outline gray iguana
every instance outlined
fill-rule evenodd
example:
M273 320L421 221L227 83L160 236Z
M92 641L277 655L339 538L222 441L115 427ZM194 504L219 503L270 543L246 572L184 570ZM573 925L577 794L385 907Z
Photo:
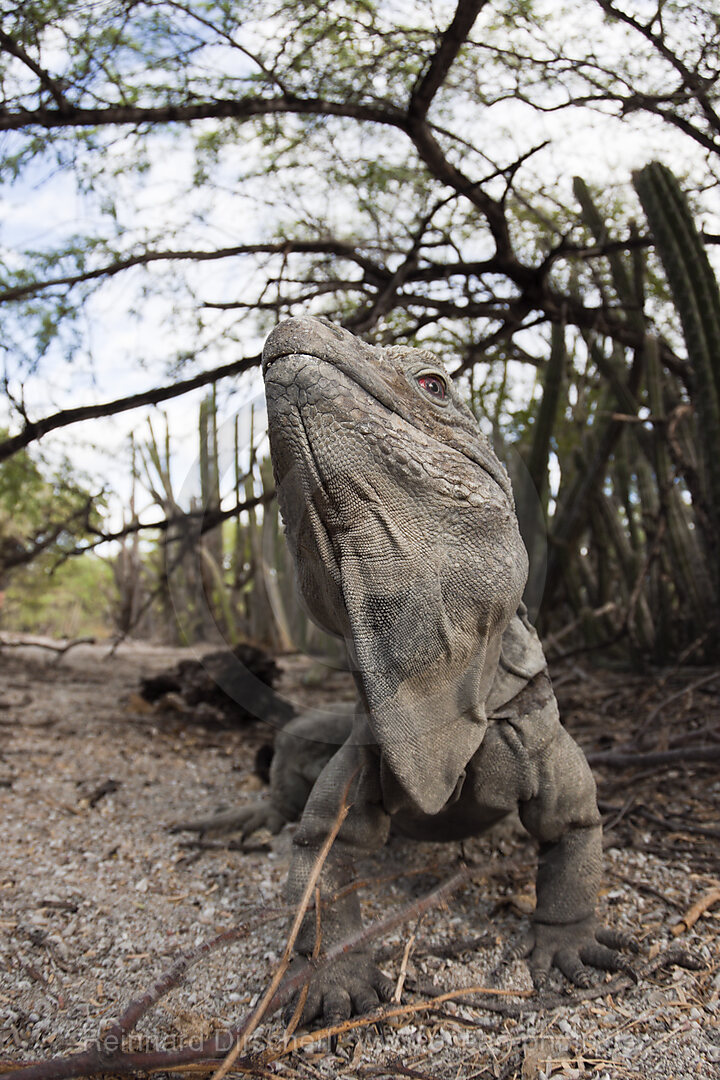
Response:
M520 602L528 569L507 474L435 355L421 349L371 346L326 321L304 316L283 322L268 336L263 357L271 449L279 500L302 598L311 616L323 629L344 638L358 691L358 705L319 733L302 717L280 733L271 770L271 828L300 813L287 889L289 901L297 903L349 782L351 807L320 876L321 897L333 897L351 880L353 860L383 846L390 830L422 840L457 840L481 832L515 810L540 845L536 911L523 950L538 986L554 965L578 986L589 984L588 964L607 970L630 969L617 948L634 945L627 937L598 926L594 909L601 872L601 828L593 778L583 754L561 725L542 648ZM314 974L302 1018L334 1020L373 1007L389 990L369 953L355 952ZM361 926L357 893L351 890L321 905L324 950L351 935ZM301 954L312 953L317 931L314 913L306 919L296 946ZM298 750L307 737L325 740L304 754Z

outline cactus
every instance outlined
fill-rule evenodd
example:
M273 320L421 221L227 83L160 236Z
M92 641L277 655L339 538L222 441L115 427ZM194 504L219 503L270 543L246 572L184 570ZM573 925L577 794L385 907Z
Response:
M720 589L720 559L718 555L718 535L720 528L720 291L684 194L672 172L658 161L633 174L633 182L647 219L681 322L693 376L691 395L701 443L705 482L704 502L709 521L705 537L716 594Z
M548 484L548 467L551 439L553 435L562 386L566 360L565 329L563 325L553 324L551 332L551 347L549 360L545 372L542 398L536 415L532 445L528 457L527 466L530 477L544 509L546 509Z
M632 264L632 273L630 273L623 257L619 252L611 252L608 256L615 291L626 310L628 321L634 328L642 331L644 327L642 281L642 274L637 273L639 268L636 259ZM582 220L599 245L605 243L609 237L610 231L594 202L585 181L576 176L573 180L573 191L580 205Z
M549 477L548 471L551 443L557 421L566 362L565 329L562 324L553 324L551 331L551 345L550 356L543 373L542 384L542 395L531 430L532 441L525 459L526 470L515 469L512 475L520 529L528 554L530 566L525 601L532 611L541 596L545 579L547 551L546 547Z
M581 534L587 527L592 504L606 476L609 461L623 429L623 424L612 418L613 393L605 390L601 398L601 407L597 410L598 420L588 432L586 444L575 472L574 479L561 490L550 536L546 598L552 599L553 591L563 576L567 561L575 554Z
M578 401L571 406L574 428L586 427L582 451L560 455L562 481L552 527L549 587L563 580L567 600L574 611L602 610L608 599L618 603L634 648L662 663L686 649L703 641L704 656L714 655L718 625L717 609L720 596L720 293L688 205L675 178L665 167L654 162L633 177L682 326L689 360L687 379L664 368L658 341L647 333L645 312L646 253L636 245L630 257L610 250L606 256L609 272L602 287L606 303L621 302L628 326L640 339L628 369L626 349L585 333L589 364L574 377ZM599 245L612 234L585 183L577 178L573 185L583 223ZM582 623L588 645L596 631ZM637 225L631 225L631 236L638 237ZM649 409L646 421L640 407Z
M222 525L218 525L204 533L198 540L198 570L202 583L207 608L204 621L206 634L212 633L214 621L221 625L224 637L234 644L238 641L237 626L227 592L228 587L223 574L224 553ZM214 385L211 391L200 403L198 423L201 497L201 506L204 513L219 511L221 503L220 486L216 390Z
M207 512L219 510L221 500L220 493L216 393L214 385L212 391L201 402L199 412L199 454L202 509ZM204 545L218 566L222 565L223 546L221 527L207 531L203 538Z
M659 496L666 518L669 542L672 552L679 593L688 600L698 626L706 625L712 617L713 609L712 590L705 571L705 563L693 529L689 527L685 508L674 481L674 474L664 429L665 411L662 390L662 373L657 338L649 338L646 350L648 371L647 372L649 400L652 414L655 421L654 462Z

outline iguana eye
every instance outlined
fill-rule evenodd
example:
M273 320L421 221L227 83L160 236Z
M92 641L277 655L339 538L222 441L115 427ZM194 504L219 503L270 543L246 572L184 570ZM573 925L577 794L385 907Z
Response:
M447 386L444 380L440 375L427 373L417 376L417 384L430 395L438 400L445 399L447 392Z

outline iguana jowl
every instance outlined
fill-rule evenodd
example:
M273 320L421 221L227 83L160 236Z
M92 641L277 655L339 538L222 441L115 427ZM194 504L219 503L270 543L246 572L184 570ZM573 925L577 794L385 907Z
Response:
M282 513L303 599L312 617L325 629L345 639L360 697L353 720L337 719L347 737L313 785L295 836L288 890L290 901L298 900L351 777L351 808L323 870L320 884L322 896L337 894L351 877L353 860L384 845L390 828L424 840L454 840L478 833L514 810L540 845L536 909L526 951L536 983L556 964L575 984L587 985L587 963L612 971L627 964L614 949L627 942L597 925L594 910L601 869L601 832L593 779L582 752L561 726L541 647L520 606L528 567L507 475L437 358L422 349L372 347L324 320L305 317L284 321L267 339L263 360L273 463ZM388 987L368 954L353 954L314 976L302 1019L343 1017L376 1004ZM360 923L357 895L353 892L322 906L323 948L349 936ZM316 931L314 915L300 933L299 952L312 952Z

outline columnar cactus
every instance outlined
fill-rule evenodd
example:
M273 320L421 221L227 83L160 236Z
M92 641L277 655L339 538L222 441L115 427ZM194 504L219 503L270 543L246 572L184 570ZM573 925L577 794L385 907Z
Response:
M705 512L712 523L708 538L715 553L720 525L720 291L685 196L672 172L659 162L653 162L634 174L633 181L651 230L656 250L661 260L681 321L692 371L692 399L697 422L705 475Z

